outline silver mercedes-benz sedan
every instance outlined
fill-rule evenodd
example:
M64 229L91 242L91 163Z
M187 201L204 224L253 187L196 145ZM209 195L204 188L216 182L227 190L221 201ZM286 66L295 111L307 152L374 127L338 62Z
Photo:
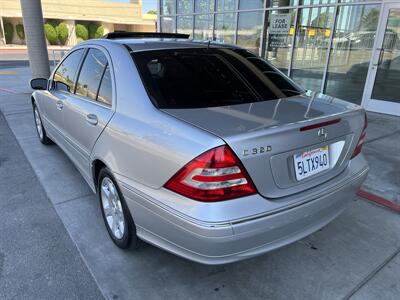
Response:
M360 152L365 139L367 123L365 112L360 106L322 94L305 90L269 63L248 51L236 46L189 40L186 36L177 34L111 33L101 39L84 42L73 48L55 69L49 79L38 78L31 80L34 117L39 139L44 144L55 142L70 158L94 192L98 194L105 225L112 240L120 248L137 247L140 239L188 259L205 264L222 264L256 256L296 241L318 230L339 215L353 198L368 172L367 162Z

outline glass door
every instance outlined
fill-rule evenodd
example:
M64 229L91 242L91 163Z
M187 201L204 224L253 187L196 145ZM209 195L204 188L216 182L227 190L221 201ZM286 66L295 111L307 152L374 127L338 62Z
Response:
M392 4L389 3L384 5L378 28L374 51L370 65L370 69L365 92L365 108L372 111L389 114L400 115L400 4L396 3Z

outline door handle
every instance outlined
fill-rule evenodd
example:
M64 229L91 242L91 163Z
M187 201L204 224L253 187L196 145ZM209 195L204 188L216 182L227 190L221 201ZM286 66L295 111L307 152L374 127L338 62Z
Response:
M63 108L63 102L60 100L58 100L56 104L58 110L62 110Z
M96 115L94 114L88 114L86 117L86 122L90 124L95 126L96 125L98 124L98 119Z

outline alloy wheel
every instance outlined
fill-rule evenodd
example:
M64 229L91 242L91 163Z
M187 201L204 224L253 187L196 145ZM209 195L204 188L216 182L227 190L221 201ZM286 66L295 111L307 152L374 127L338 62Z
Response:
M108 177L104 177L101 183L101 199L102 207L107 224L115 238L119 239L123 238L125 232L126 226L122 204L117 190L112 180Z
M41 120L39 112L36 106L35 106L34 110L35 122L37 131L40 139L43 140L43 129Z

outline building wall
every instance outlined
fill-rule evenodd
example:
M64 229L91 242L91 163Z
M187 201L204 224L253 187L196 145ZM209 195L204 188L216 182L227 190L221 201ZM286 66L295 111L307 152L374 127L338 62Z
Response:
M105 33L116 30L115 28L127 28L128 30L143 31L156 31L156 15L142 14L142 0L132 0L128 3L121 3L109 1L93 0L41 0L44 20L51 19L66 23L69 29L69 38L65 46L70 46L75 45L77 40L75 34L75 24L80 21L85 22L95 22L103 25ZM0 0L0 20L5 21L9 19L14 26L14 36L11 43L19 45L26 43L19 39L16 34L15 25L22 22L22 14L19 0ZM5 44L4 31L3 26L0 29L0 45Z
M92 0L41 0L44 19L45 18L50 18L67 20L70 19L82 19L96 21L103 21L112 23L116 22L121 23L128 23L143 22L142 17L142 6L141 1L132 1L129 3L121 3L108 1ZM20 2L15 0L0 0L0 16L15 17L22 17Z

